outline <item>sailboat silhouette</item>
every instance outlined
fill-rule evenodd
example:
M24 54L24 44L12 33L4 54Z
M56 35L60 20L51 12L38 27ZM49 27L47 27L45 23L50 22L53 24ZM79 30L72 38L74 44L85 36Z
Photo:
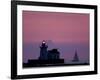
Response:
M75 54L72 61L74 62L78 62L79 60L78 53L77 55L77 51L76 49Z

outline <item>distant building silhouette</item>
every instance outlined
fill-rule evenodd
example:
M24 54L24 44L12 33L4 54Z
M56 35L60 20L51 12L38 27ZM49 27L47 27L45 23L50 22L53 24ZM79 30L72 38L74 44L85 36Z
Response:
M56 50L58 49L51 49L53 50L49 50L48 53L48 59L59 59L60 58L59 54L61 54Z
M42 45L40 47L40 54L39 59L42 60L55 59L59 59L60 57L59 58L60 53L60 51L59 53L57 49L47 50L48 46L47 46L45 41L43 39Z
M43 39L43 41L40 47L40 55L38 59L37 60L31 59L28 60L28 63L24 63L24 67L30 67L39 66L43 66L47 64L51 64L49 65L53 64L51 65L62 63L64 63L64 59L60 59L60 53L57 49L47 50L48 47L45 41Z
M79 60L78 53L77 55L77 51L76 49L75 54L72 61L74 62L78 62Z

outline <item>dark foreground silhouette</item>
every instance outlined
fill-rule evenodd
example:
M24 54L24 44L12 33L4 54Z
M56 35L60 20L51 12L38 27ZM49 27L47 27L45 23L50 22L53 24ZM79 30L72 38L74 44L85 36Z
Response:
M85 62L83 63L77 63L79 62L71 63L64 63L64 60L62 59L60 60L46 60L48 61L44 60L40 60L42 61L36 60L29 60L29 62L27 63L23 63L23 68L37 67L42 67L55 66L76 66L80 65L78 66L84 65L88 65L90 64Z
M59 53L58 49L55 49L47 50L48 47L45 41L43 39L43 41L40 47L40 53L39 58L35 60L33 59L29 59L27 63L23 63L23 68L34 67L39 67L52 66L61 66L65 65L69 66L76 65L89 65L89 63L83 62L81 63L77 54L77 51L75 51L75 54L72 61L69 63L67 63L63 60L65 59L60 59L60 51Z

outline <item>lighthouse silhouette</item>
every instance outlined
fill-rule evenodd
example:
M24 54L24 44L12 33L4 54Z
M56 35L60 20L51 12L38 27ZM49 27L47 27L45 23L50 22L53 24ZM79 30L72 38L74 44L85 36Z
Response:
M59 64L63 64L64 63L64 59L60 59L60 53L57 49L53 49L49 50L48 49L47 50L48 46L45 40L43 40L41 45L40 48L40 54L38 58L39 59L29 59L27 63L24 63L24 67L32 67L43 66L52 65Z
M47 56L48 52L47 50L48 46L46 45L46 41L44 40L43 39L42 44L40 47L40 55L39 59L42 60L47 60Z

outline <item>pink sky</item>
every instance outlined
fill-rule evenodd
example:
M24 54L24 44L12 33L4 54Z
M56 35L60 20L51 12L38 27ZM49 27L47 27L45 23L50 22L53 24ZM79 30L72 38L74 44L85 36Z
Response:
M23 11L23 34L24 32L23 37L24 35L23 39L25 43L29 43L40 42L43 40L52 40L54 42L67 42L65 43L74 42L72 43L83 42L88 43L89 41L89 14L85 14L73 13L64 13L48 12L43 12L27 11Z

